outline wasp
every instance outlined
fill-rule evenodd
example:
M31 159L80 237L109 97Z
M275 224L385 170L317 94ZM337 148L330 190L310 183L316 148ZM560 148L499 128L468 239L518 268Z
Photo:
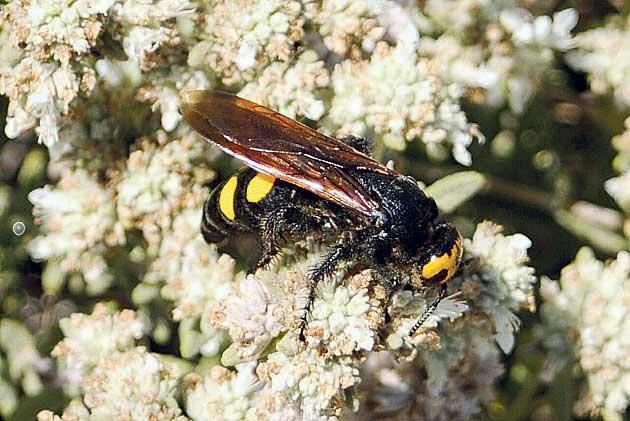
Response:
M446 285L456 272L462 257L462 240L458 231L450 222L438 222L438 211L435 201L424 193L413 178L398 173L371 158L369 143L363 138L351 136L340 139L330 137L268 108L225 92L200 90L181 92L181 112L190 126L205 138L248 166L213 189L204 205L200 231L208 243L218 242L226 237L246 233L257 233L262 251L256 268L268 265L279 252L279 244L312 235L331 240L326 256L309 271L311 284L300 332L300 339L305 340L304 332L318 283L335 272L341 263L351 261L381 268L382 273L407 271L405 286L398 276L383 276L381 283L389 293L403 286L418 290L432 286L440 286L438 297L424 312L408 333L411 337L436 308L446 294Z

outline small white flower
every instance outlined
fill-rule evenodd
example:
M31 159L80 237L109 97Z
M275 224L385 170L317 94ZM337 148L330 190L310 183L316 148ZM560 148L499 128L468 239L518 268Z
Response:
M300 41L304 34L303 3L298 1L260 0L248 2L237 2L222 0L214 0L203 4L205 20L201 35L202 40L192 47L188 60L189 64L195 67L208 68L212 73L217 74L225 85L236 85L253 81L255 76L271 63L289 63L297 51L296 42Z
M610 179L605 182L604 186L608 194L612 196L622 209L630 210L630 171L629 171L621 175Z
M236 372L230 371L220 366L216 366L211 369L209 375L202 377L196 374L190 374L184 380L184 399L186 411L192 420L199 421L211 419L244 419L248 411L253 405L253 394L263 386L254 373L256 363L239 364Z
M85 382L85 395L84 400L86 407L91 411L91 418L104 419L149 419L159 421L184 421L189 419L182 415L182 411L177 404L179 378L182 374L172 363L164 363L155 355L147 352L145 348L140 347L124 352L113 352L100 360Z
M577 354L581 368L587 377L589 387L586 395L582 397L579 407L592 413L607 413L613 416L621 416L630 405L630 321L630 309L628 305L630 286L630 253L624 251L619 253L616 259L605 263L596 259L592 250L587 248L583 248L578 251L574 262L562 270L559 283L546 279L541 288L541 293L544 300L542 310L545 326L544 337L552 336L560 339L553 342L546 341L551 355L558 360L559 353L564 352L564 364L571 359L570 348ZM575 339L567 337L567 331L580 335L576 344Z
M512 313L522 308L530 308L533 304L533 286L536 280L534 269L525 265L528 261L527 250L531 245L531 241L522 234L507 236L500 234L502 228L489 222L479 224L471 241L466 238L464 248L467 254L478 259L477 268L470 282L479 282L482 289L479 299L484 310L492 316L497 333L496 339L502 350L507 353L512 350L514 343L514 335L520 324L517 317ZM471 289L471 284L466 287Z
M293 63L289 64L279 62L270 64L254 82L249 83L239 92L239 96L270 107L292 118L303 116L312 120L319 120L325 112L325 102L319 98L319 93L329 84L329 75L323 61L319 60L315 52L309 50L301 54Z
M612 91L617 102L626 107L630 106L630 52L627 46L630 41L630 24L626 18L625 22L612 20L604 26L580 33L576 37L577 49L567 54L567 62L576 69L587 72L590 85L592 91L598 94L604 94Z
M112 193L96 181L85 170L65 171L56 188L49 186L33 190L29 195L29 199L34 206L33 213L42 228L42 234L31 241L27 248L34 259L41 260L58 258L60 267L66 273L82 273L89 293L98 294L107 289L113 280L104 257L107 247L125 243L124 235L117 221Z
M76 313L60 321L60 327L65 337L52 351L52 355L57 359L61 372L62 377L66 380L66 391L71 394L76 394L79 387L83 386L85 378L100 360L115 351L125 351L132 348L145 332L146 328L145 324L137 318L134 311L126 310L116 313L97 303L91 315Z
M325 129L341 135L347 134L362 135L371 127L390 148L403 149L407 141L419 139L426 144L428 153L436 151L437 144L451 144L459 162L465 164L470 163L470 156L465 150L477 133L472 125L468 123L458 103L462 91L444 84L437 70L431 67L431 63L418 57L414 46L402 43L393 48L384 43L379 43L369 61L355 61L347 60L336 66L332 76L332 87L335 94L328 114L323 121Z

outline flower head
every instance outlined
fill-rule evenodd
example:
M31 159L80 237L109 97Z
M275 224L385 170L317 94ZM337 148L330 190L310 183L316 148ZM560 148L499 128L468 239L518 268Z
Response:
M59 266L63 273L77 273L82 275L87 291L92 294L101 293L111 285L113 278L104 255L109 247L125 244L124 232L118 221L112 192L99 183L85 169L66 170L56 187L46 186L32 191L29 195L29 199L34 205L34 215L41 225L43 234L35 238L28 246L29 252L34 259L58 259Z
M304 32L303 4L308 2L268 0L245 1L213 0L205 5L211 13L206 13L202 29L202 40L192 48L189 57L189 64L196 67L207 67L219 77L225 85L239 84L250 81L271 62L289 62L297 51L296 43L302 39Z
M158 421L182 421L189 420L183 414L177 403L179 382L182 374L178 368L173 364L161 361L158 356L148 352L142 347L137 347L125 352L115 352L101 359L85 381L85 392L84 401L93 418L110 419L150 419Z
M576 256L575 261L562 270L559 282L545 280L540 288L544 302L542 308L545 324L556 340L546 342L552 351L549 355L555 355L559 345L567 343L571 345L561 349L574 349L580 366L588 379L588 389L582 396L578 405L579 412L597 414L605 413L622 415L630 404L630 336L630 307L628 307L630 286L630 252L620 252L615 260L603 262L596 259L592 250L588 248L582 248ZM559 336L553 332L562 332L564 337L557 340ZM565 365L571 355L565 355Z
M469 277L465 272L462 287L465 296L473 293L485 312L492 316L497 333L496 340L504 352L510 352L514 345L514 334L519 327L520 323L514 312L523 308L533 311L533 287L536 280L533 267L525 265L528 261L527 249L531 246L531 241L522 234L507 236L501 234L501 227L490 222L484 222L479 224L476 231L471 240L466 239L464 247L466 253L476 259L475 267Z
M337 134L363 135L371 128L388 147L401 150L405 148L406 142L418 139L424 143L429 153L435 154L445 145L451 145L455 159L468 166L471 158L467 148L479 134L473 125L469 124L458 103L463 92L454 84L448 85L441 79L440 72L430 61L419 58L414 45L402 43L394 47L379 42L369 61L357 61L347 60L336 66L331 78L334 95L329 112L324 121L325 128Z
M57 360L66 382L67 390L75 395L78 387L84 386L85 378L100 360L115 351L125 351L132 348L145 332L145 324L137 318L135 312L128 310L117 312L112 311L102 304L97 304L91 315L76 313L60 321L60 326L65 338L55 346L52 354Z

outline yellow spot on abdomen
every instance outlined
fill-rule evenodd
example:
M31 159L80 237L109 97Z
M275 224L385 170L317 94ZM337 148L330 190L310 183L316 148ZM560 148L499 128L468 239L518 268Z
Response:
M422 277L427 280L430 280L444 270L448 271L442 282L448 281L454 274L457 268L461 251L461 243L458 239L451 249L449 253L445 253L439 256L435 256L426 264L422 267Z
M224 185L220 191L219 202L219 207L224 216L231 221L235 221L235 211L234 204L235 194L238 183L237 176L232 176Z
M272 189L276 179L272 176L260 173L259 173L251 179L248 184L246 192L246 198L248 202L252 203L256 203L260 201L267 196Z

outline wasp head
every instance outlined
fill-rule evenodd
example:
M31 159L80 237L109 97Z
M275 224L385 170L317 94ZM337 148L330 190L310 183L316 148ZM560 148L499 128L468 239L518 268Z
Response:
M432 235L429 241L430 245L423 250L419 256L419 265L415 267L414 286L418 289L422 287L442 285L447 283L456 273L462 258L463 252L462 239L460 234L456 228L450 223L441 223L436 226Z

